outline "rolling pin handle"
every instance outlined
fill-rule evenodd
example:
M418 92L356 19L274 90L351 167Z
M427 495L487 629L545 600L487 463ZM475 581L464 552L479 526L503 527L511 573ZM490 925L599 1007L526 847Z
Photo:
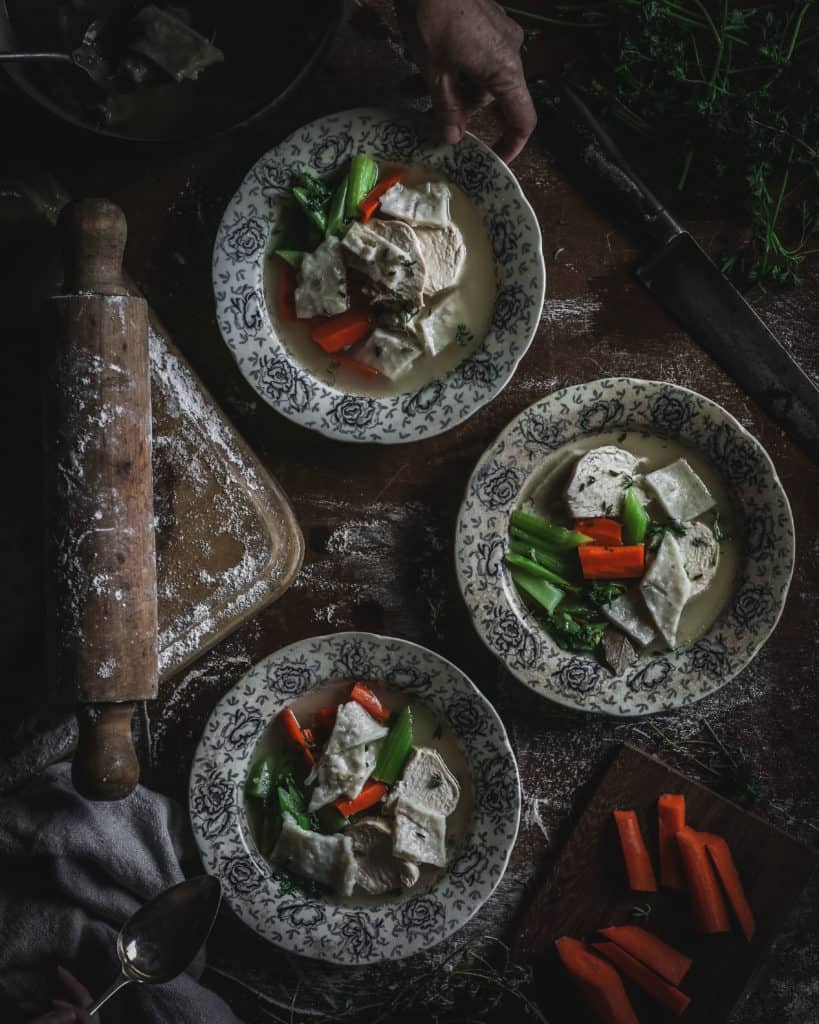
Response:
M122 799L134 790L139 780L139 765L133 742L131 723L135 704L129 701L79 705L77 712L79 731L78 746L73 759L72 776L76 789L87 798L100 801L112 801Z
M126 294L122 267L127 234L127 222L123 211L115 204L104 198L88 198L67 204L60 213L58 227L63 249L65 276L64 289L66 293L109 295Z

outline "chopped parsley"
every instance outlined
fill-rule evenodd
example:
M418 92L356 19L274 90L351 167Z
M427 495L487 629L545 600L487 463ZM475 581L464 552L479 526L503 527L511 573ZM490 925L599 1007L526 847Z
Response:
M461 346L465 346L474 341L474 334L470 332L466 324L460 323L456 325L455 334L455 342Z
M680 537L685 536L686 532L684 525L678 522L672 520L666 523L661 523L651 519L647 528L645 538L645 543L649 551L656 551L660 545L665 534L670 533L675 536Z
M432 789L436 789L440 787L443 783L443 779L440 773L434 770L431 775L426 788Z

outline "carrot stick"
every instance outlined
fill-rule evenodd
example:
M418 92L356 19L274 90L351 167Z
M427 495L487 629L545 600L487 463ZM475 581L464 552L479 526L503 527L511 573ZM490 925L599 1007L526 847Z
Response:
M312 326L311 336L326 352L333 354L350 345L365 338L373 330L368 314L359 310L352 309Z
M561 961L579 985L603 1024L638 1024L638 1020L617 971L607 963L591 953L583 942L569 937L561 937L554 942Z
M577 548L584 577L588 579L609 579L638 578L644 574L644 545L617 546L604 546L588 544Z
M613 814L618 831L626 868L630 890L641 892L657 892L657 885L655 875L641 832L636 813L632 810L614 810Z
M367 223L380 206L380 199L388 189L399 182L403 176L404 171L397 171L386 176L380 181L376 185L359 204L359 209L363 223Z
M297 319L295 304L296 272L293 267L279 259L278 296L278 302L277 306L280 319L284 321L293 321Z
M390 717L391 713L368 687L362 683L357 682L353 685L350 695L350 699L357 702L368 711L371 716L382 722L387 721Z
M610 960L623 974L646 992L658 1003L668 1009L677 1016L681 1016L691 1003L690 997L655 974L646 966L616 944L609 942L592 943L592 947Z
M574 530L590 537L600 545L616 546L622 544L622 525L611 518L603 517L595 517L593 518L581 518L574 521Z
M281 712L280 717L286 733L301 749L307 761L312 765L315 761L314 755L310 749L302 729L291 709L287 708Z
M691 895L695 919L699 930L706 934L716 934L730 931L730 923L725 902L712 866L706 851L705 836L686 826L678 832L676 837L686 878Z
M333 354L333 360L340 365L356 371L371 379L376 379L379 375L379 371L346 355L342 352L337 352Z
M702 836L720 880L745 938L750 942L755 932L755 919L749 904L729 846L726 840L720 836L706 833Z
M673 985L679 985L692 965L691 959L639 926L633 925L624 925L598 929L600 933L639 960Z
M658 825L661 883L663 887L674 889L684 889L684 876L675 834L685 826L685 797L680 794L661 794L658 800Z
M349 817L371 807L382 799L386 795L388 788L385 784L377 782L369 782L358 796L349 801L338 800L335 804L336 809L345 817Z

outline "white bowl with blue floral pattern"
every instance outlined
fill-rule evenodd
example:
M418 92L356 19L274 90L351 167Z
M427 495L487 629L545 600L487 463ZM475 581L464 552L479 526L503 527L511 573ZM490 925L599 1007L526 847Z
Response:
M490 703L456 666L432 651L407 641L357 631L306 639L279 650L253 667L219 702L208 720L194 758L189 784L189 807L193 829L206 871L221 879L225 896L238 916L263 938L290 952L342 964L362 964L407 957L439 943L463 926L491 895L504 874L518 831L521 802L517 765L503 725ZM333 679L379 680L425 704L447 722L455 734L469 766L474 799L472 818L449 866L424 892L412 890L374 905L340 905L303 894L293 881L278 875L256 849L245 810L244 786L258 738L278 712L299 696Z
M455 551L458 582L478 634L515 677L542 696L572 708L618 716L637 716L686 706L718 690L746 667L771 634L783 610L793 570L795 545L793 521L789 503L769 457L757 440L730 414L705 396L669 383L615 377L564 388L531 405L511 423L481 457L469 481L457 521ZM509 518L548 454L581 438L621 430L640 430L677 440L701 451L722 477L742 518L734 525L740 545L738 574L732 598L707 633L690 645L642 659L622 674L614 675L591 656L561 651L519 599L503 560L507 545Z
M267 153L253 166L227 207L215 240L212 271L219 328L243 375L265 401L285 417L320 433L345 441L391 443L410 442L441 433L464 421L503 390L532 341L542 311L545 277L540 230L533 211L512 172L485 144L469 134L456 146L433 143L420 120L378 109L362 108L324 117L299 129ZM264 263L281 230L283 202L300 170L324 177L348 162L360 150L387 161L427 163L457 184L480 211L493 248L497 275L497 294L489 332L478 348L450 372L413 393L381 398L348 394L312 374L281 344L265 298Z

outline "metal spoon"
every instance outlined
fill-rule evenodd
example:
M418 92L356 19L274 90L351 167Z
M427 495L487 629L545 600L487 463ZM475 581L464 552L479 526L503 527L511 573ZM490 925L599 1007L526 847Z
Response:
M221 883L209 875L200 875L165 890L134 913L124 924L117 938L117 950L122 966L122 975L85 1011L92 1016L117 992L130 983L153 984L166 983L181 974L190 964L210 933L221 901Z
M110 91L113 78L110 66L93 47L84 44L69 52L51 51L13 52L0 52L0 63L55 62L71 65L85 72L94 84L105 91Z
M0 63L51 62L66 63L83 71L102 90L108 92L122 91L124 85L118 64L124 40L131 21L142 7L146 5L146 0L118 0L109 12L91 22L84 35L82 44L69 52L57 51L30 51L0 52Z

